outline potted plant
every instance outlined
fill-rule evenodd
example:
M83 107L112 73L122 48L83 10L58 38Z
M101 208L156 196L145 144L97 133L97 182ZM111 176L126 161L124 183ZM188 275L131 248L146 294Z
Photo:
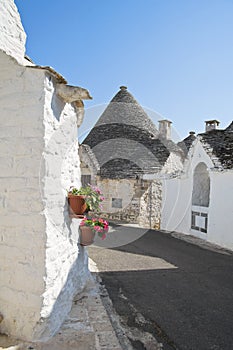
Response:
M86 246L92 244L94 241L95 234L97 233L99 237L103 240L106 238L107 233L109 229L109 223L105 220L101 218L90 218L84 217L81 222L80 225L80 245Z
M99 212L101 208L101 203L104 199L100 190L97 186L88 185L78 189L78 188L71 186L69 190L67 191L68 193L68 199L70 215L73 216L78 215L82 215L90 210L95 212Z

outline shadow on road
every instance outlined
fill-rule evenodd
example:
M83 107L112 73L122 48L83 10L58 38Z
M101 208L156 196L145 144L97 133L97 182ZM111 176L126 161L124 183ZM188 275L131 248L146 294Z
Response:
M90 256L96 262L115 309L120 316L127 321L127 325L148 331L164 344L164 349L201 350L224 350L233 349L233 275L232 271L233 263L232 255L223 255L172 237L170 234L149 230L142 237L123 246L110 249L90 248ZM140 314L145 321L140 323ZM127 234L127 229L123 232Z

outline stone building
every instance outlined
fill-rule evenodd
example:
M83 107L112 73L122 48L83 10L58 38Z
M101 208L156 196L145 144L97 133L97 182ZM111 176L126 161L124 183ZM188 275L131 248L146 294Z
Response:
M166 231L174 231L193 235L227 248L233 249L233 203L233 122L224 130L218 129L219 121L215 120L206 121L206 131L197 135L193 132L181 142L176 145L171 139L171 122L167 120L159 120L159 131L145 112L123 85L113 98L95 125L81 145L80 150L82 177L83 184L89 182L96 184L101 188L106 197L103 208L105 215L111 219L135 222L145 227L159 228Z
M186 234L190 234L227 248L233 249L233 173L233 122L225 129L218 129L219 121L215 120L208 120L206 123L206 131L197 135L193 132L178 145L183 148L186 157L184 163L183 171L175 178L163 180L163 186L167 193L163 197L161 228L165 230L181 232Z
M160 177L165 174L176 173L182 166L182 151L171 139L171 122L167 120L160 120L159 125L159 131L143 109L129 92L125 86L121 86L119 91L113 98L93 128L82 143L80 150L82 177L82 183L94 183L101 188L105 196L103 211L107 218L135 222L147 227L160 227L162 190Z
M0 283L0 312L3 318L0 327L0 332L25 340L44 340L50 337L57 331L70 310L74 295L83 288L89 277L87 254L81 246L77 245L79 221L70 220L67 209L66 190L72 184L79 186L81 182L80 163L78 156L77 128L83 119L83 99L90 98L88 91L82 88L68 86L64 78L50 67L37 66L25 57L25 45L26 35L22 26L19 14L13 0L2 0L0 6L0 106L1 110L0 145L0 186L1 190L0 201L0 226L1 230L0 259L1 278Z

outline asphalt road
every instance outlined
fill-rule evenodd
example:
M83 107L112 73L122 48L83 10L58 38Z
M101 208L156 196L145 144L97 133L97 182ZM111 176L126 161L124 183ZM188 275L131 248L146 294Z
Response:
M89 247L89 256L96 262L102 279L112 301L115 310L127 327L131 328L135 333L143 331L152 335L163 344L163 349L168 350L176 349L183 350L233 350L233 254L224 250L213 249L203 246L199 246L171 236L171 234L149 230L138 239L120 247L107 248L101 247ZM140 340L140 336L130 339L135 349L142 349L146 348ZM127 235L128 227L118 227L118 235Z

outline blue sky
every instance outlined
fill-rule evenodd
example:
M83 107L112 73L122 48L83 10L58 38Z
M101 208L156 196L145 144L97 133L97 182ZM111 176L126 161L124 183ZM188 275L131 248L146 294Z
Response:
M27 35L26 52L36 64L51 66L66 78L69 84L87 88L93 97L93 101L86 101L85 105L87 110L82 132L91 127L98 117L102 109L118 91L120 85L125 85L143 107L158 113L164 118L171 120L176 133L183 139L191 129L197 132L204 132L204 120L217 119L221 122L220 127L225 128L233 119L233 0L70 0L64 1L46 0L15 0Z

